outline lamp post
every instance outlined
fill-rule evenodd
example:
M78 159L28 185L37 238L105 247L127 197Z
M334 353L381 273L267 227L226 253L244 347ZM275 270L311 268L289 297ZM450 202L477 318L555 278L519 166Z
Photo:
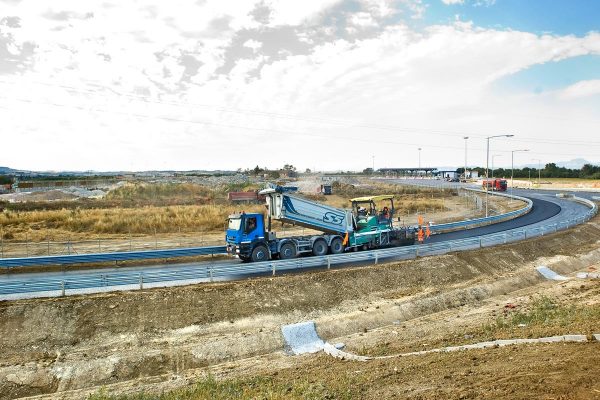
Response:
M541 182L541 160L539 159L532 159L532 161L537 161L538 163L538 175L539 173L538 182L538 188Z
M510 204L512 201L513 192L514 184L514 153L517 152L527 152L530 150L528 149L522 149L518 150L512 150L511 153L511 197L509 201Z
M493 155L492 156L492 166L491 170L492 180L494 180L494 173L495 157L499 157L503 156L499 154L495 154Z
M421 164L421 152L422 148L419 147L418 150L418 164L419 172L420 174Z
M372 171L374 175L375 172L374 164L375 162L375 155L372 155Z
M485 191L486 197L485 195L486 211L486 217L488 217L488 181L489 177L488 173L489 163L489 145L490 139L494 138L503 137L512 137L515 135L509 134L505 134L501 135L495 135L487 137L486 138L487 143L486 152L486 178Z
M467 176L467 141L469 138L470 137L466 136L462 138L465 140L465 154L464 171L464 179L466 182Z

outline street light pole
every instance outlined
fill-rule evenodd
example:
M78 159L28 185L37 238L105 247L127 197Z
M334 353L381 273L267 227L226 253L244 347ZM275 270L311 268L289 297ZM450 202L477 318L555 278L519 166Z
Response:
M418 165L419 171L420 173L421 165L421 152L422 148L419 147L418 150Z
M511 197L509 201L510 204L512 201L513 192L514 184L514 153L517 152L527 152L530 150L528 149L522 149L518 150L512 150L511 153Z
M494 180L494 171L495 157L502 156L499 154L496 154L492 155L492 166L491 170L492 180Z
M464 178L466 182L467 176L467 141L469 138L470 137L466 136L462 138L465 140L465 154L464 171Z
M538 175L539 173L538 182L538 188L541 183L541 160L539 159L531 159L534 161L538 161Z
M498 135L490 136L486 138L487 142L486 153L486 174L485 193L486 213L486 217L488 217L488 184L489 174L488 176L489 162L489 145L490 139L500 137L512 137L515 135L509 134L505 134L503 135Z

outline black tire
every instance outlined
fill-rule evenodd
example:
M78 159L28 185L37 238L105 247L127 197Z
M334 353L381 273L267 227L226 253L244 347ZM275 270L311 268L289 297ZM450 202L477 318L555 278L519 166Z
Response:
M295 258L297 254L296 247L292 242L287 242L282 245L279 252L279 256L281 260Z
M250 258L249 257L240 255L239 258L244 262L249 262L250 260Z
M343 253L344 249L343 242L341 238L334 238L331 243L330 248L331 255L332 254L338 254Z
M328 248L326 241L323 239L318 239L313 243L312 254L316 256L323 256L327 254Z
M263 245L259 245L254 248L252 252L251 257L252 262L258 262L265 261L269 260L269 255L267 247Z

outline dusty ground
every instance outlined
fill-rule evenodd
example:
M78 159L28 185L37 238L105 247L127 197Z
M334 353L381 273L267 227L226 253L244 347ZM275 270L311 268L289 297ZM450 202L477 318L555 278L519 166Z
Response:
M322 355L287 357L282 352L281 325L315 319L321 336L332 342L345 342L349 351L361 354L383 355L507 337L531 337L572 333L600 333L600 286L597 281L573 281L557 285L543 280L532 268L542 264L566 274L600 267L600 218L568 231L512 245L375 266L317 272L237 282L54 299L0 302L0 399L49 394L51 398L82 398L104 386L109 393L135 392L141 390L159 392L193 383L209 372L220 380L236 379L258 391L262 387L250 380L260 376L277 385L300 385L303 391L316 389L316 398L441 398L598 398L598 343L527 346L356 363L330 359ZM521 327L497 325L507 312L526 311L540 294L549 295L568 317L557 320L543 320ZM253 397L265 397L260 391Z
M596 179L586 179L564 178L543 178L538 182L537 175L530 180L528 179L514 179L514 187L544 189L555 190L559 190L563 189L568 190L577 190L600 191L600 181ZM510 187L510 178L508 181Z

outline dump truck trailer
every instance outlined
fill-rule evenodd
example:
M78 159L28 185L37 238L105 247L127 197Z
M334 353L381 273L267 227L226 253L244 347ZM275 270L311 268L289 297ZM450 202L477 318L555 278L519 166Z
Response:
M305 254L320 256L328 254L338 254L350 250L365 249L414 243L414 232L408 228L394 228L392 222L394 210L393 205L393 196L389 195L352 199L352 209L341 209L303 198L285 191L285 188L277 187L263 190L260 194L265 195L267 211L266 215L255 213L237 213L229 216L226 235L227 251L245 261L264 261L276 258L289 259ZM271 230L272 219L322 232L318 234L278 238L276 233ZM375 203L380 200L387 200L391 204L378 211ZM363 205L369 206L368 210Z

